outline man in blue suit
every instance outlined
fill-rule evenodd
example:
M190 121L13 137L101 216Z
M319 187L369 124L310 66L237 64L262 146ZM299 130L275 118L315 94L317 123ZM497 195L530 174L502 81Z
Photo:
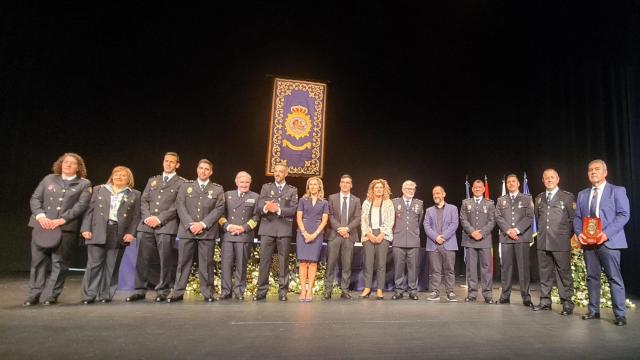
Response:
M620 268L620 249L627 248L624 226L630 218L630 212L629 201L624 187L613 185L606 182L607 167L604 161L598 159L590 162L588 166L588 177L592 187L582 190L578 195L574 221L573 225L576 234L579 234L579 240L584 243L586 239L582 231L583 217L597 217L601 219L602 231L599 236L601 245L584 246L584 256L587 269L587 282L589 293L589 312L581 318L587 320L600 318L600 296L601 286L600 282L601 270L603 268L610 284L613 310L615 317L614 323L619 326L626 325L625 290Z
M456 233L459 224L457 207L445 202L446 193L442 186L437 185L433 188L432 193L435 205L427 209L423 224L428 239L426 247L428 254L430 266L429 281L429 287L431 294L427 300L432 301L440 301L439 288L442 276L443 274L447 301L452 302L458 301L453 291L455 283L454 269L456 252L458 249Z

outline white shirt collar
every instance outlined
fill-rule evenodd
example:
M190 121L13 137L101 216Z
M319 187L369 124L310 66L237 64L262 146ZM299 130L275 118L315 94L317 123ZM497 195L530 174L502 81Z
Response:
M550 191L549 190L545 190L545 193L548 198L548 194L551 193L551 197L554 197L557 192L559 191L559 187L556 187L556 188Z
M77 176L78 175L74 175L70 177L66 177L66 176L61 174L61 178L64 180L70 181L71 180L75 179Z
M199 185L200 186L205 185L205 188L207 184L208 186L209 180L205 180L207 181L203 182L199 179L197 179L197 181Z
M594 187L598 188L598 192L601 193L604 189L604 188L607 183L605 180L603 183L597 186L592 186L592 189L591 190L592 192Z
M517 191L513 193L509 192L509 196L512 197L517 196L519 193L519 191Z
M171 180L174 175L175 177L176 173L177 172L171 173L167 173L163 172L163 180L165 176L168 177L168 180Z

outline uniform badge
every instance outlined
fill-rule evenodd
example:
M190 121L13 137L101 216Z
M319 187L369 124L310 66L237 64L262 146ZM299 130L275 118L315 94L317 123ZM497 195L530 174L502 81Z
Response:
M539 197L536 199L538 204L542 203L541 202L541 198Z
M124 202L128 202L128 196L126 195L125 194L123 198Z
M518 203L518 208L522 208L522 203L520 200Z
M153 187L155 187L157 183L157 181L155 180L153 180L150 185Z
M100 196L98 196L98 199L101 200L103 198Z
M251 203L255 204L255 199L248 199L247 198L246 203Z
M502 206L505 207L506 207L506 200L503 200L502 202Z
M272 190L271 189L270 194L273 198L274 194L274 191Z
M400 211L402 207L401 205L398 205L398 210Z
M572 205L573 210L577 209L576 208L576 202L573 202Z
M192 193L193 189L192 187L188 187L187 189L187 193L190 194Z
M414 211L417 215L419 212L418 205L416 205L418 204L414 205Z
M487 207L483 205L483 212L486 213L487 213Z
M92 187L88 187L89 194L90 193L92 193Z
M472 205L467 205L468 211L471 211L472 209Z
M561 207L560 205L561 209L563 209L564 211L565 205L564 207L564 203L561 199L560 203Z

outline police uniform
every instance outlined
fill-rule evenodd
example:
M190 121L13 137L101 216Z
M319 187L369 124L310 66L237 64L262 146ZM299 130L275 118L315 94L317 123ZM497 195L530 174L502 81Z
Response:
M198 181L185 181L180 187L176 201L176 208L180 222L177 235L179 239L179 246L175 285L171 298L183 296L189 279L195 252L197 247L199 276L201 293L206 300L213 300L214 241L218 237L219 231L218 221L224 213L225 200L222 186L209 181L202 187ZM189 229L191 224L200 222L205 225L202 233L195 235Z
M138 227L137 241L139 246L136 263L135 297L140 295L144 296L149 288L154 287L158 295L158 301L167 296L174 283L176 270L177 252L175 248L175 239L178 229L178 218L176 208L176 199L180 187L186 180L175 173L166 183L163 179L163 175L157 175L149 178L141 197L141 221ZM155 215L160 221L160 225L156 228L152 228L145 224L144 220Z
M271 263L271 259L274 247L277 246L279 265L279 298L286 298L289 282L288 272L289 250L291 240L293 232L293 220L296 214L298 202L298 192L297 188L286 183L280 191L275 183L268 183L263 185L260 194L256 210L261 216L260 224L258 233L261 242L260 249L260 264L258 282L258 289L256 295L256 299L260 299L267 295L269 287L269 275ZM263 209L267 201L275 200L280 206L280 214L274 213L264 213Z
M120 194L120 204L113 214L110 210L114 204L111 191L105 184L94 187L90 205L84 216L80 232L92 232L91 240L84 240L87 247L87 264L81 287L82 300L90 302L96 300L111 301L116 292L120 265L124 250L123 238L125 234L136 235L136 229L140 221L140 207L141 195L140 191L133 189L125 189Z
M480 285L485 302L492 303L492 231L495 225L495 208L493 200L481 198L478 204L475 198L471 198L463 200L460 212L460 223L463 229L461 245L466 248L466 270L468 290L467 301L475 301L478 290L478 264L480 267ZM480 230L483 237L478 241L474 240L470 234L476 230Z
M500 298L500 302L509 302L511 293L513 278L514 255L519 277L519 282L520 290L523 302L528 305L531 304L530 287L530 244L532 241L532 224L534 207L532 197L527 194L518 193L512 197L508 194L498 198L496 206L496 214L495 219L500 231L499 237L501 253L501 278L502 292ZM507 231L513 228L518 230L518 240L513 240L507 235Z
M53 220L61 218L67 222L59 228L62 232L62 238L59 245L53 248L42 248L36 244L36 238L31 240L31 257L30 276L28 302L37 303L41 297L49 301L56 302L63 289L65 278L69 268L70 252L78 237L78 231L82 217L88 206L91 198L91 181L77 176L70 180L63 180L62 175L50 174L43 178L33 193L30 200L31 215L28 226L34 228L40 228L40 224L35 218L43 213L48 219Z
M410 295L413 299L417 295L418 289L418 274L420 247L420 226L424 212L423 201L415 198L409 199L409 205L404 197L400 197L392 200L395 211L395 224L393 232L393 245L392 249L394 262L394 273L395 291L396 297L401 297L404 291L405 271L406 269L407 287Z
M256 207L258 203L259 196L256 192L249 191L240 194L238 190L232 190L225 193L226 205L225 215L219 220L222 230L222 283L221 298L227 298L233 296L237 299L243 299L246 288L246 274L248 259L254 239L254 230L258 224L260 216L256 211ZM227 231L229 225L241 225L244 231L240 234L234 235ZM232 283L232 272L234 275L234 286ZM235 263L235 272L232 271Z
M572 301L573 291L573 283L570 262L571 238L573 234L572 224L575 210L575 197L572 193L558 189L554 196L548 201L546 191L538 195L535 200L535 211L538 221L537 252L540 276L540 306L551 306L550 292L554 282L554 272L557 271L558 279L558 288L561 301L563 305L563 311L572 311L574 305Z

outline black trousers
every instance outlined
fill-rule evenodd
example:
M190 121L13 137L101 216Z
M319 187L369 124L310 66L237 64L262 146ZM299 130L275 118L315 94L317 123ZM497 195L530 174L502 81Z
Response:
M554 282L554 277L557 273L559 295L565 309L573 309L574 305L571 299L574 293L572 275L570 264L570 251L555 251L537 250L540 276L540 305L551 305L550 293Z
M289 285L288 262L291 237L276 237L263 235L259 238L261 239L260 252L260 261L258 281L258 289L256 295L259 296L266 295L269 289L269 276L272 256L275 246L277 248L279 267L279 295L282 296L287 294Z
M365 285L365 288L371 288L372 286L373 275L374 267L376 272L376 281L377 289L381 290L385 290L386 272L386 264L387 254L390 242L388 240L384 240L380 243L374 244L370 241L363 242L364 254L364 264L363 269Z
M177 257L178 253L175 247L175 234L159 234L142 232L138 232L137 243L138 241L138 250L136 268L135 293L144 295L148 289L154 288L159 295L168 296L175 280Z
M107 229L106 244L91 244L87 245L87 261L86 270L83 279L81 289L82 300L112 300L116 292L118 283L119 268L124 251L117 236L118 224L108 224Z
M247 271L248 258L253 244L249 242L235 242L223 241L221 246L222 254L221 258L222 264L221 296L225 297L232 294L237 298L244 295L246 288L247 279L246 275Z
M63 231L60 244L55 248L46 249L37 246L33 240L31 242L31 259L29 289L29 298L36 300L41 298L45 299L57 299L60 295L64 287L64 283L69 269L70 257L73 247L77 246L78 234L75 232L67 232Z
M500 243L501 253L501 281L502 291L500 299L505 300L509 300L511 295L514 271L514 261L518 271L520 291L523 302L530 301L530 243L525 242L519 243Z
M184 294L187 286L194 258L197 251L198 259L198 271L201 293L204 298L208 298L213 297L214 293L213 285L214 279L214 266L213 262L214 252L214 239L203 239L181 238L179 241L178 259L176 273L176 277L173 296L180 296Z
M336 238L328 240L328 251L327 268L325 282L325 293L331 293L335 279L336 279L338 260L340 260L341 275L340 286L343 293L348 293L351 280L351 268L354 244L350 238L344 238L338 235Z

